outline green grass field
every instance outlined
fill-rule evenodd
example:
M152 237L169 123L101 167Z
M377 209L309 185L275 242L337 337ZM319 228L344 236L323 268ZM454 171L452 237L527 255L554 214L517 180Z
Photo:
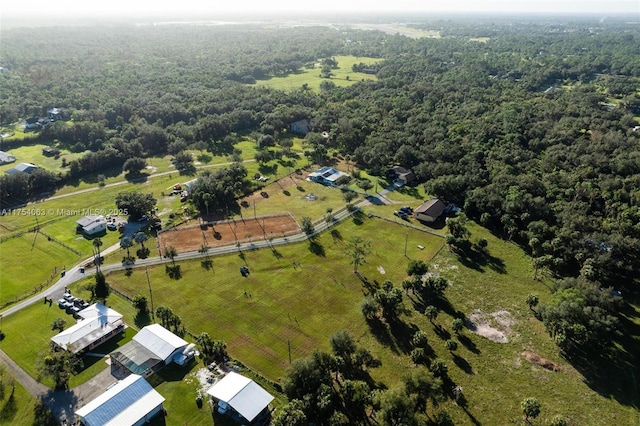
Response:
M7 151L17 159L14 163L6 164L0 166L0 172L3 173L7 170L12 168L21 163L32 163L39 167L58 173L65 173L67 169L62 167L62 160L63 158L68 162L78 158L89 152L87 151L80 153L71 153L66 150L61 150L61 154L59 158L49 157L43 155L41 150L49 145L43 144L36 144L32 145L26 145Z
M308 88L318 92L322 81L331 81L337 86L342 87L349 86L363 80L376 80L375 75L353 72L352 67L355 64L364 63L368 65L373 65L381 60L377 58L346 56L336 56L335 58L338 63L337 69L332 70L332 75L330 79L320 77L321 66L317 66L312 69L303 69L298 73L289 75L285 77L274 77L267 80L260 80L254 85L267 87L280 90L297 90L301 88L306 84Z
M2 387L2 391L0 399L0 424L5 425L33 425L35 418L34 409L37 402L36 398L28 393L20 383L12 376L7 372L3 365L0 365L0 387Z
M277 247L275 252L263 249L213 258L213 270L204 270L199 261L181 262L183 277L179 280L169 280L162 266L148 269L155 306L166 305L179 314L190 332L206 331L214 338L226 341L231 356L274 382L280 381L288 365L288 342L293 359L307 355L315 349L329 350L328 337L339 329L348 329L361 345L369 349L382 360L382 367L371 371L372 377L392 387L397 384L404 371L414 368L408 355L410 337L416 329L425 330L435 354L447 362L451 379L462 387L468 402L466 411L447 400L436 409L446 409L458 424L469 424L473 419L482 424L518 424L521 420L519 402L530 395L542 402L542 414L536 421L543 424L557 414L565 416L571 424L610 425L633 425L638 423L638 409L591 390L577 371L564 361L540 322L534 318L524 300L529 293L538 293L542 304L550 298L549 283L533 281L529 258L516 246L497 239L480 227L471 225L472 239L487 237L490 262L463 262L443 247L443 239L365 215L360 225L349 221L322 235L312 253L308 243ZM353 234L372 240L372 252L359 271L373 284L389 279L398 286L404 278L407 261L403 254L406 239L408 257L427 261L431 271L440 273L452 283L446 292L447 300L435 322L450 331L453 318L459 312L469 315L477 310L488 314L503 310L509 311L512 320L508 343L496 343L465 330L458 340L460 344L455 357L446 350L444 342L421 312L420 302L412 295L404 296L406 312L390 332L370 329L358 309L368 289L354 275L344 251L346 242ZM60 314L58 307L36 306L6 318L4 328L8 335L1 347L10 347L12 359L34 361L34 354L42 353L50 336L50 323ZM195 364L189 373L167 373L157 388L167 399L166 406L171 420L177 424L206 424L210 413L195 410L196 385L192 374L198 368ZM122 272L108 274L108 283L129 295L149 294L145 271L135 270L129 276ZM561 365L561 372L553 372L528 363L521 355L526 349ZM108 302L130 322L133 314L131 305L113 294ZM246 262L252 274L243 279L236 270ZM19 341L34 342L20 349ZM637 307L632 321L639 324ZM619 377L610 377L615 381L624 381Z

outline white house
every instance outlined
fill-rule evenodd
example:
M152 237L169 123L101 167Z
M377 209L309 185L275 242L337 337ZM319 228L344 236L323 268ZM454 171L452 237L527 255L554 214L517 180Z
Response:
M51 341L61 348L76 353L86 350L91 350L118 334L124 331L125 324L120 313L100 303L96 303L77 313L80 318L76 324L64 330L51 338Z
M218 412L222 414L227 414L241 423L252 422L262 415L267 417L270 413L268 407L274 397L252 380L235 372L229 372L225 377L215 383L207 392L217 403Z
M11 163L16 161L16 158L12 155L7 152L3 151L0 151L0 165L2 164L6 164Z
M75 412L81 423L85 426L136 426L144 424L160 413L164 413L163 403L165 399L141 376L132 374L109 388L102 394Z
M332 186L336 185L336 181L342 177L348 177L348 174L331 167L323 167L307 175L308 179L314 182L320 183L326 185Z
M76 221L77 227L77 231L86 235L91 236L106 232L107 222L104 216L100 215L88 215Z
M158 371L165 365L174 362L179 365L184 365L195 356L194 346L158 324L152 324L141 329L130 342L110 354L112 364L125 368L135 374L139 374L146 377Z

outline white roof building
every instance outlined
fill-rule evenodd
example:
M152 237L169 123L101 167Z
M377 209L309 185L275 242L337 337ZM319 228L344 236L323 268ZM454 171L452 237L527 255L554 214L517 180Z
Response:
M107 221L105 217L101 215L88 215L76 221L77 229L88 235L92 235L106 230Z
M141 376L132 374L111 387L102 394L75 412L84 426L137 426L146 423L157 414L163 411L163 403L165 399Z
M235 372L229 372L226 376L214 384L206 393L218 401L218 410L221 414L225 414L229 407L250 423L269 406L274 397L252 380Z
M125 324L120 313L100 303L96 303L79 312L78 315L81 319L74 325L64 330L51 338L55 344L64 349L76 353L80 352L86 349L90 350L98 346L124 330Z
M151 324L140 330L132 339L137 342L167 364L173 360L174 355L180 355L187 346L188 342L168 330L159 324Z
M132 373L147 377L158 371L165 365L173 361L179 365L184 365L195 356L194 346L158 324L152 324L141 329L130 342L110 354L112 365L118 365L127 369Z

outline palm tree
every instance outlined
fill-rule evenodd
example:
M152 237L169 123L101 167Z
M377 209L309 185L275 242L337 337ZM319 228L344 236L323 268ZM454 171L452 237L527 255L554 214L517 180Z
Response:
M173 246L169 246L165 248L165 256L169 257L171 260L173 264L174 267L175 265L175 258L178 254L177 250Z
M209 208L210 204L213 200L213 198L211 194L209 193L203 193L202 195L202 199L204 203L206 208L206 213L208 217L209 215Z
M134 240L138 243L141 244L141 248L144 249L144 243L148 238L147 234L143 233L145 232L139 231L141 232L137 232L134 236Z
M457 318L453 320L452 324L452 328L455 334L458 335L459 335L460 331L464 328L464 322L461 318Z
M438 312L438 308L432 305L428 305L425 310L425 314L428 318L433 325L433 321L437 318Z
M120 244L121 248L126 249L127 253L127 258L128 258L132 257L130 255L129 249L132 245L132 239L129 237L122 237L120 241Z
M100 265L101 261L100 248L103 244L100 238L95 238L93 241L93 246L96 250L97 256L94 260L94 262L96 265L97 271L101 270L100 269Z

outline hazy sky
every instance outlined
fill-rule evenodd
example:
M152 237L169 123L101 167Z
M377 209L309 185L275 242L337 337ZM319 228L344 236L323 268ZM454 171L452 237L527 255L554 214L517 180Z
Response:
M372 0L219 0L57 0L2 0L0 11L6 17L17 13L40 17L44 14L69 15L105 14L125 16L149 14L165 14L198 13L209 14L236 12L254 13L259 12L342 12L402 12L406 11L463 12L495 12L591 13L608 14L627 13L640 14L640 0L455 0Z

